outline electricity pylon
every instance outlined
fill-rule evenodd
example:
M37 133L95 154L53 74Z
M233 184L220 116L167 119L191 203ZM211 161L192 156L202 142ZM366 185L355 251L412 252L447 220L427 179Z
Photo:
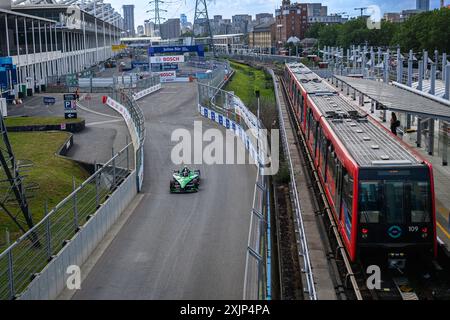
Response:
M155 27L156 27L156 25L159 32L160 37L161 35L161 20L164 20L164 18L161 18L160 13L161 12L167 12L167 10L163 9L160 8L160 4L163 3L164 3L164 1L158 0L153 0L148 3L150 4L154 4L154 9L148 10L147 13L150 12L154 12L154 18L149 19L152 20L154 20Z
M209 19L207 5L206 0L196 0L193 31L195 37L195 27L199 25L199 19L200 21L203 19L205 20L207 36L209 37L209 41L213 51L214 56L216 56L216 52L213 40L213 36Z

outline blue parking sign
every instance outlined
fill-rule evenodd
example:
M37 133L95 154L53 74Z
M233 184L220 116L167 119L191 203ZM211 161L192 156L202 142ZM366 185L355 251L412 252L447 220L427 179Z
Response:
M226 128L229 129L230 127L230 121L227 117L226 122Z
M208 117L208 109L204 108L203 113L205 117Z
M219 124L223 125L223 116L219 114L218 118L219 122Z
M215 121L215 112L211 111L211 120Z

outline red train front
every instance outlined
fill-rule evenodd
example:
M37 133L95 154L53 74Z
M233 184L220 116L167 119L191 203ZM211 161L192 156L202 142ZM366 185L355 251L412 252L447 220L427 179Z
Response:
M382 253L398 267L402 267L406 259L413 256L430 257L434 256L437 250L433 175L431 165L414 152L405 144L367 114L349 102L326 83L302 64L294 63L286 65L284 81L293 107L314 162L350 258L353 262L361 255Z

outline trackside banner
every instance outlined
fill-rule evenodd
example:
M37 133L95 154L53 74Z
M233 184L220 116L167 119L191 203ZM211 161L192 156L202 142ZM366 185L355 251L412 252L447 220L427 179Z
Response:
M152 64L163 63L181 63L185 62L185 59L183 55L175 55L171 56L154 56L150 57L150 61Z
M136 101L144 97L161 89L161 84L157 84L157 85L143 90L134 94L133 95L134 100Z
M235 135L239 137L248 151L251 157L255 162L255 166L258 162L257 149L252 140L241 126L225 116L215 111L209 109L198 104L199 111L202 116L211 120L228 129L233 131Z
M109 97L108 96L106 103L109 107L113 108L116 111L121 114L125 121L129 131L133 144L135 150L138 150L140 148L140 144L139 135L136 127L133 122L130 114L128 110L122 105L120 103Z

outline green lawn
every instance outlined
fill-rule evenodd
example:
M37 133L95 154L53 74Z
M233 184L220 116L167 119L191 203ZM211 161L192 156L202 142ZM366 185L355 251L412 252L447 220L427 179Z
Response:
M73 119L66 119L63 117L9 117L5 119L5 125L8 127L20 126L39 125L58 125L64 123L77 123L83 121L83 118Z
M225 86L224 90L228 91L232 91L252 110L256 103L255 90L260 90L262 100L264 100L268 103L275 104L275 98L273 85L273 81L270 75L263 70L259 70L246 65L230 61L231 67L236 71L231 81Z
M63 132L34 132L14 133L12 132L8 134L15 156L17 160L32 160L33 166L23 173L25 184L38 184L39 188L36 190L27 192L28 203L33 216L34 224L42 219L44 212L44 202L48 201L48 208L51 209L63 199L72 192L72 176L74 176L78 186L89 177L89 173L73 161L59 157L56 153L60 147L69 137L69 133ZM17 227L12 221L4 212L0 211L0 252L4 243L5 228L10 231L12 241L17 238L20 234ZM6 183L2 181L1 185L0 196L4 196ZM18 212L18 207L13 202L9 206L14 212Z

